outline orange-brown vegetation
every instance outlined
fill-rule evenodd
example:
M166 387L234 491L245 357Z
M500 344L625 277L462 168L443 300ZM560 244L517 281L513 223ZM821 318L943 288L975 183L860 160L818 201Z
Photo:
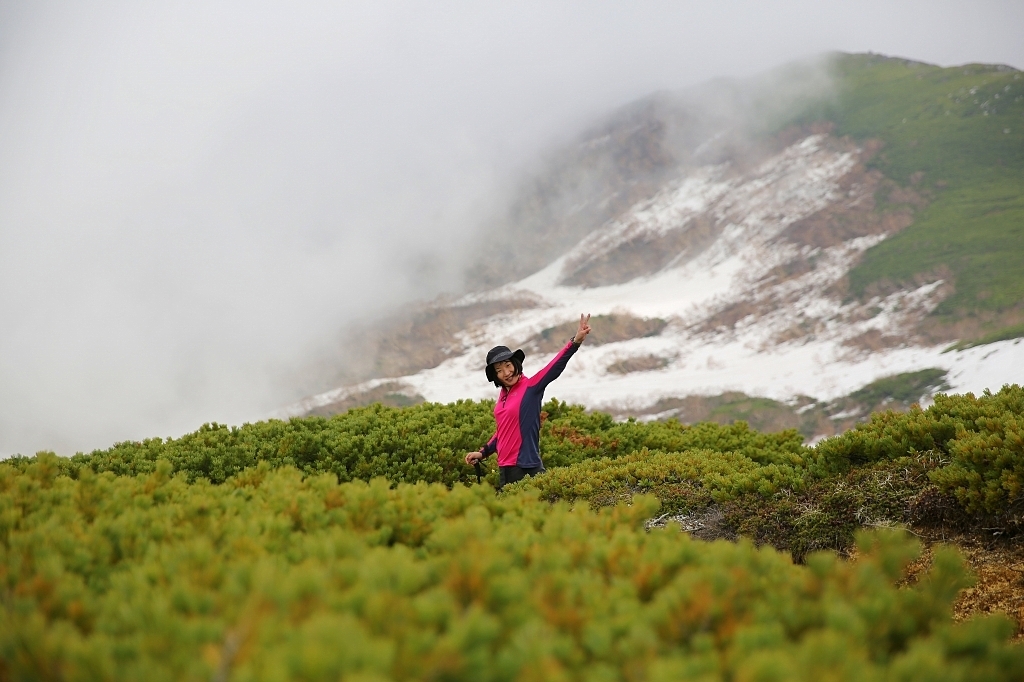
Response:
M995 537L960 533L945 535L928 528L914 528L911 530L925 541L925 546L921 556L908 567L907 576L902 584L913 585L932 565L934 547L939 544L948 544L956 547L966 560L974 576L974 584L962 590L954 603L954 620L962 621L976 614L1005 613L1018 623L1016 640L1024 640L1024 545L1019 538L1014 540L1001 540Z

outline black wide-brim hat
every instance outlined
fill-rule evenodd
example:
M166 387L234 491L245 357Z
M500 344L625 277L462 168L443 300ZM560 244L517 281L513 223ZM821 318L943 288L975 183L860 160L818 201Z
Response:
M496 346L487 353L485 370L487 378L490 382L497 382L497 377L493 365L496 363L511 360L515 357L521 365L525 358L525 353L521 348L513 352L507 346Z

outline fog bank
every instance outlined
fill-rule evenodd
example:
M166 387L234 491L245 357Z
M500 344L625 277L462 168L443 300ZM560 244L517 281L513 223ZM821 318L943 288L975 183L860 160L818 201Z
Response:
M682 87L720 76L745 76L822 50L878 51L944 64L978 61L1024 65L1024 46L1014 33L1024 22L1024 9L1012 3L806 3L617 3L409 4L187 2L152 6L126 2L24 3L0 5L0 443L0 455L50 449L67 454L143 437L179 435L209 421L237 423L258 418L310 390L310 378L300 370L349 323L461 285L468 245L479 226L507 202L516 177L542 153L615 107L654 91Z

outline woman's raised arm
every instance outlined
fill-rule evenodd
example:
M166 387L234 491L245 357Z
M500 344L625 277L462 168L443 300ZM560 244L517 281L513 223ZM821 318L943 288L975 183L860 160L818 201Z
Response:
M545 387L562 373L568 361L591 330L589 323L590 314L580 316L580 324L575 336L559 352L548 364L543 370L529 379L529 385Z

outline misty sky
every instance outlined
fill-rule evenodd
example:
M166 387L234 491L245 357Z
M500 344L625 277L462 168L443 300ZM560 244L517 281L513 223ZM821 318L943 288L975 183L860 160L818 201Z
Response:
M459 286L466 237L505 200L513 179L544 150L619 105L659 89L678 88L720 76L744 76L827 50L873 51L941 64L996 62L1024 68L1024 2L509 2L360 3L170 2L24 2L0 1L0 455L49 449L67 454L150 436L178 436L209 420L241 424L300 396L294 371L333 340L346 322Z

